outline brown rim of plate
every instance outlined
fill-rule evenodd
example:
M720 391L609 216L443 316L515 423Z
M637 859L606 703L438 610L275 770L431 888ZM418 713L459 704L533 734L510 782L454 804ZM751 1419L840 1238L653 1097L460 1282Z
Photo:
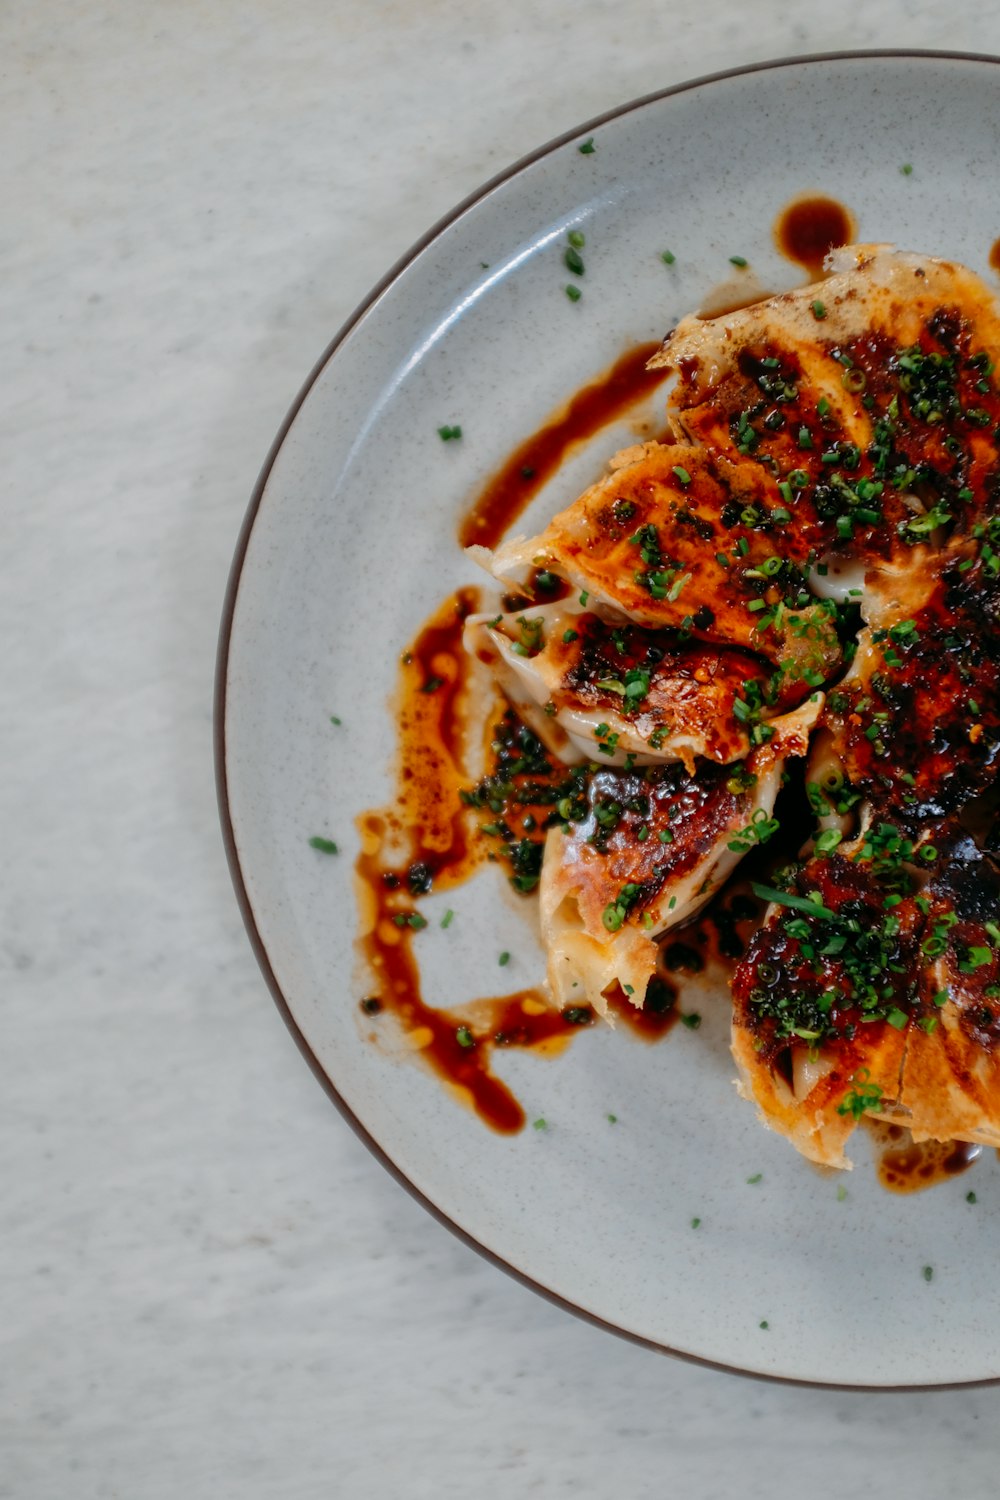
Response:
M448 228L491 193L542 158L609 123L657 101L711 84L750 74L819 63L906 59L1000 64L997 55L927 49L874 49L836 51L783 58L715 72L651 93L606 112L557 137L514 162L469 195L418 239L378 282L334 336L299 390L272 444L255 484L238 538L226 588L218 642L214 691L213 734L217 798L225 850L236 897L252 948L277 1007L307 1064L339 1112L380 1163L436 1220L487 1261L551 1303L593 1325L643 1347L713 1370L792 1386L862 1392L902 1392L984 1387L1000 1384L1000 1376L932 1384L878 1385L823 1381L745 1369L671 1347L607 1321L533 1279L474 1238L412 1183L348 1106L307 1041L278 982L253 913L239 860L228 797L225 724L229 650L236 603L249 539L275 460L294 421L317 379L337 351L410 264Z

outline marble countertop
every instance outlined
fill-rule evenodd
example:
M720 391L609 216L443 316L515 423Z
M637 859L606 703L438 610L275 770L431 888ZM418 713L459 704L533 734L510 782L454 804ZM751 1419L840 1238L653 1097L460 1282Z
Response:
M36 1500L366 1497L687 1495L772 1500L892 1487L920 1498L959 1485L964 1500L995 1495L1000 1451L997 1390L871 1396L764 1385L672 1361L620 1342L534 1297L447 1234L380 1170L315 1085L272 1005L242 929L222 852L213 790L211 712L215 640L228 565L248 496L271 437L312 362L372 283L436 217L515 157L603 109L692 75L788 53L898 44L1000 52L1000 19L967 0L816 7L785 0L666 5L660 0L512 0L498 8L448 0L299 0L293 5L10 0L0 17L6 188L0 264L6 306L2 412L4 567L3 865L2 1234L0 1297L0 1497Z

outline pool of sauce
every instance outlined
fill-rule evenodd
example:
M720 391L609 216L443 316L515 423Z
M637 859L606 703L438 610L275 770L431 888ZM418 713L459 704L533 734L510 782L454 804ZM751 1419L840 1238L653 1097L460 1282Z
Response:
M664 369L648 371L645 365L661 345L651 342L630 347L611 367L581 390L536 432L520 444L488 482L460 522L458 541L463 548L475 544L494 547L534 496L556 472L573 448L613 421L657 387L668 375Z
M813 278L822 276L824 256L832 249L852 242L856 233L856 224L850 211L835 199L821 195L799 197L789 203L777 217L773 230L775 243L782 254L800 266Z
M989 254L989 263L992 269L1000 272L1000 238L998 238L991 247Z
M916 1142L904 1127L882 1121L866 1120L865 1124L875 1146L877 1178L880 1184L890 1191L901 1194L920 1192L946 1181L968 1170L981 1154L982 1146L958 1141L934 1141Z

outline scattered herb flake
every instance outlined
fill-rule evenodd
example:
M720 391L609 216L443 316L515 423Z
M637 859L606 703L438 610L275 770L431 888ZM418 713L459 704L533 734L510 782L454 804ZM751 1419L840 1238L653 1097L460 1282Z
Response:
M328 855L335 855L339 853L338 845L333 841L321 836L314 836L309 838L308 842L310 847L318 851Z

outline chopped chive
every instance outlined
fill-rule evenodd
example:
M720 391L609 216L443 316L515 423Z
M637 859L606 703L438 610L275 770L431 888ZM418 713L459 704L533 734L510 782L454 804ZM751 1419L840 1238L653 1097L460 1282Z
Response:
M444 425L437 429L439 437L444 441L456 440L462 438L462 429L460 425Z
M475 1039L471 1031L467 1025L460 1025L456 1030L455 1036L458 1043L463 1049L468 1049L474 1046Z
M579 639L579 633L572 629L567 629L563 634L562 640L564 644L569 644Z
M498 962L499 966L504 967L509 963L511 955L507 950L501 952L498 958Z
M730 263L739 268L746 268L748 264L747 258L737 255L729 256Z
M909 163L905 163L900 166L899 170L901 175L908 176L912 175L913 171L913 166Z
M687 487L691 482L691 476L687 469L680 465L674 465L672 471L682 485Z
M669 266L675 263L676 258L673 252L668 249L662 252L661 253L661 258L664 263Z
M812 312L815 319L822 320L826 318L826 308L822 301L817 300L812 303Z
M578 230L571 230L568 234L568 243L575 248L579 249L585 247L585 236L583 232Z
M681 1017L682 1024L690 1030L697 1030L701 1024L701 1014L693 1012L692 1013L682 1014Z
M690 1226L692 1229L696 1229L700 1226L701 1222L700 1217L693 1217L690 1222Z
M759 1322L759 1328L763 1330L769 1330L769 1323L766 1319Z
M537 1131L547 1130L548 1126L547 1121L543 1118L538 1118L533 1123L533 1128Z
M585 271L584 263L578 251L571 245L564 251L564 263L571 272L576 275L582 276Z
M320 852L330 855L335 855L339 853L339 849L337 844L331 840L320 836L312 836L308 841L310 847Z
M932 1267L927 1265L923 1267L922 1273L923 1278L926 1282L930 1282L933 1278L934 1272Z
M440 922L440 927L443 929L447 929L451 924L454 918L455 914L451 908L447 909Z
M966 1201L971 1204L975 1204L977 1201L977 1194L973 1191L969 1191L966 1195Z
M784 892L757 882L752 882L753 893L759 899L800 910L808 914L827 920L833 919L835 914L818 901L791 893Z
M847 1189L843 1184L839 1184L837 1190L837 1201L842 1202L847 1198Z
M606 1117L609 1123L617 1123L617 1116L612 1113L608 1113Z
M746 1183L749 1185L755 1185L762 1181L763 1177L763 1172L759 1172L754 1174L746 1179Z
M588 155L595 153L596 147L592 136L578 146L578 151L582 154Z
M332 725L338 726L342 726L342 719L335 715L330 715L330 721Z
M580 288L572 284L567 284L564 289L567 298L573 302L578 302L582 296L582 292Z

